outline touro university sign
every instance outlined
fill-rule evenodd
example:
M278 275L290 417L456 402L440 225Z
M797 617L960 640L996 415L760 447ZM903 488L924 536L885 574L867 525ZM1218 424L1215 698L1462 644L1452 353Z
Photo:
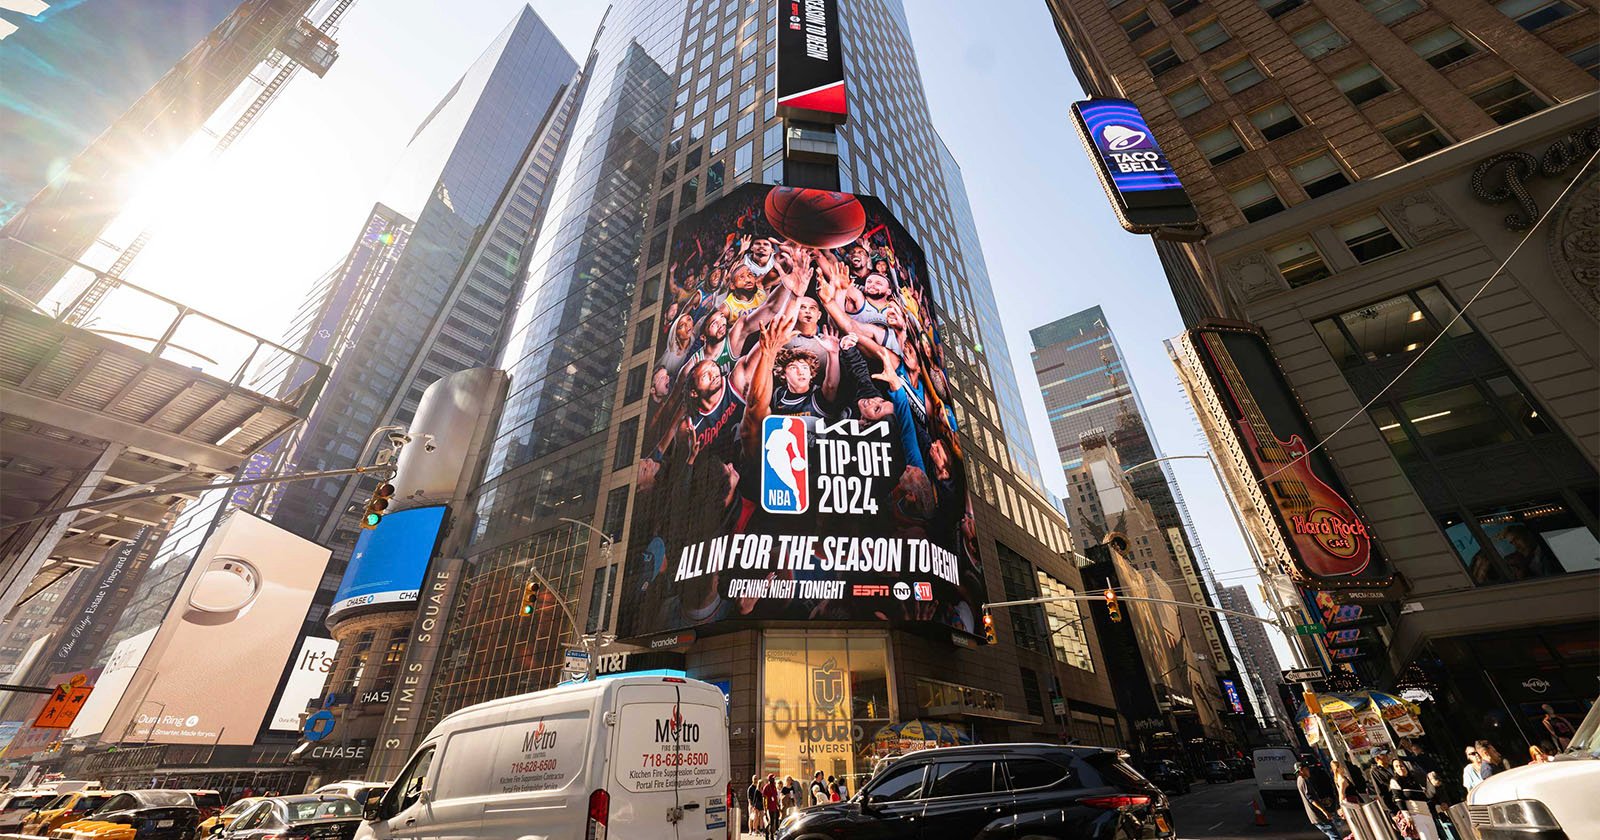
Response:
M748 184L679 224L663 295L666 302L640 461L630 552L622 588L619 634L634 638L733 621L835 619L939 624L973 634L983 586L975 549L964 459L944 370L944 350L922 250L875 199L837 192Z

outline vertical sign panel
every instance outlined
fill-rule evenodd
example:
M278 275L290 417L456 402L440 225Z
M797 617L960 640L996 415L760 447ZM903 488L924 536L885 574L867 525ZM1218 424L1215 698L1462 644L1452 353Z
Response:
M834 124L845 124L848 114L847 92L838 26L837 0L781 0L777 24L777 109L782 117Z
M1156 141L1153 132L1134 103L1124 99L1093 99L1072 104L1073 123L1096 166L1097 173L1123 227L1132 232L1150 232L1162 227L1195 225L1199 217L1175 171Z

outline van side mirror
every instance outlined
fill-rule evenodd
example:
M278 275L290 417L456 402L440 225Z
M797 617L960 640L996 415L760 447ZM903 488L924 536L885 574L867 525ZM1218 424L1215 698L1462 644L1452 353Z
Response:
M364 807L363 814L363 819L369 822L374 822L382 819L382 797L374 797L368 799Z
M226 826L220 822L212 824L208 832L212 836L220 835L225 830Z

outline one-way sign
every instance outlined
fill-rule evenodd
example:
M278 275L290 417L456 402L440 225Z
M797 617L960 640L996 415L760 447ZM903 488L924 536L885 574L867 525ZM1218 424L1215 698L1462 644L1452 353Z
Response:
M1285 683L1296 684L1303 682L1312 682L1326 679L1327 675L1324 669L1320 667L1312 667L1301 669L1292 669L1281 672L1282 679Z

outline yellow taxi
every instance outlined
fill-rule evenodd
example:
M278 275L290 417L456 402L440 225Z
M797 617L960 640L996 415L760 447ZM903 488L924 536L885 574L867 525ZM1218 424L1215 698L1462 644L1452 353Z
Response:
M198 840L203 840L213 834L218 833L227 828L238 817L256 803L260 801L265 797L245 797L233 803L219 813L202 821L199 825L197 833Z
M25 817L21 830L22 834L44 836L65 823L82 819L108 801L118 792L95 789L63 793L47 804Z

